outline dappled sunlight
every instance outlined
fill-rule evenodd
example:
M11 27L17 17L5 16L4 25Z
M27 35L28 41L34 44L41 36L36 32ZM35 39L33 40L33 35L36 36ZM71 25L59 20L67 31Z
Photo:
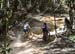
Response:
M24 50L17 53L15 54L42 54L46 51L41 51L40 49L34 48L30 48L25 50Z
M21 39L18 39L14 42L12 46L13 50L13 54L15 51L15 54L36 54L43 53L41 50L41 48L45 46L45 42L44 44L42 40L41 37L42 39L41 33L40 35L34 34L34 37L32 37L32 40L27 40L24 42L18 41L16 41Z
M33 54L31 53L33 50L33 48L30 48L23 51L15 53L17 54Z
M28 41L24 42L18 42L14 43L13 47L21 47L23 46L28 47L32 45L28 43L30 42Z

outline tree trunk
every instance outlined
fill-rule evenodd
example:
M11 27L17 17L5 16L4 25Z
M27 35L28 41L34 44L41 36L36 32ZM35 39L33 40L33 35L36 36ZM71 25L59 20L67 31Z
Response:
M72 6L71 8L72 4L70 4L69 16L70 16L70 30L72 33L73 21L73 11L72 13L73 8Z

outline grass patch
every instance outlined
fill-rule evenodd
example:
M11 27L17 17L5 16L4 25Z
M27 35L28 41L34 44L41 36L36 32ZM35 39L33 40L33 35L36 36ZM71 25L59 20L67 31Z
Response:
M70 40L74 42L75 42L75 35L71 35L67 38Z

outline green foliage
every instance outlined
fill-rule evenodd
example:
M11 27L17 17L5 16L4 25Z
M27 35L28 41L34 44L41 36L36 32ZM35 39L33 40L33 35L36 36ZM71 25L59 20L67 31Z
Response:
M48 6L51 7L52 5L52 0L48 0Z
M10 43L4 43L0 45L0 54L9 54L9 53L12 49L9 47Z
M12 6L13 4L13 11L14 13L17 9L17 7L19 4L18 0L14 0Z
M74 42L75 42L75 35L71 35L67 38L70 40Z
M65 0L66 5L69 7L70 7L70 5L75 3L75 0Z

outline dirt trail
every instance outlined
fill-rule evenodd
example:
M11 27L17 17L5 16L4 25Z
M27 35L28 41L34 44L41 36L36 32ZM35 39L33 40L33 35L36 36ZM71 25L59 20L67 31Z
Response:
M39 35L38 36L37 38L36 36L31 39L32 40L28 39L24 42L22 42L19 40L18 39L14 41L11 45L11 46L13 49L14 50L10 53L15 54L44 54L45 51L41 49L44 47L45 47L46 44L43 42Z
M56 45L52 44L53 45L48 45L48 44L42 41L42 35L33 35L35 36L31 39L28 39L23 42L19 40L18 41L18 37L11 45L11 46L13 49L11 53L12 54L69 54L67 53L71 54L75 54L75 48L68 48L66 47L61 49L58 45L58 48Z

